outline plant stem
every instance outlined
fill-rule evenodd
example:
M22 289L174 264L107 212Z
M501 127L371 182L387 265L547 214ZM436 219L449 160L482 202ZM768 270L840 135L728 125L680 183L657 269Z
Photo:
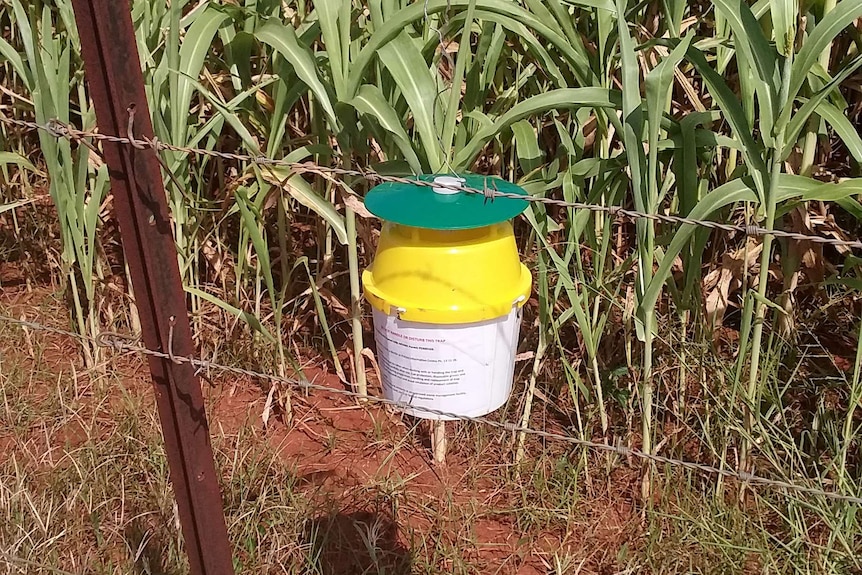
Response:
M551 322L548 311L553 307L550 302L547 277L548 268L547 257L542 251L537 238L536 243L540 250L538 256L538 272L537 291L540 303L545 308L540 308L539 321L538 342L526 396L520 424L521 428L528 428L530 419L533 399L535 394L537 380L547 348L547 340ZM524 431L520 431L517 436L514 462L516 469L523 459L525 452L524 444L526 435ZM547 218L547 214L542 212L543 216ZM545 229L536 231L542 233Z
M838 485L843 488L845 480L847 454L854 440L853 425L854 414L862 399L862 357L862 322L860 322L859 329L857 336L857 344L853 376L850 388L850 395L847 412L844 423L842 436L844 439L844 445L841 451L841 458L838 476Z
M595 353L592 353L590 359L594 377L594 383L596 392L603 435L607 436L609 425L608 419L604 403L602 384L599 367Z
M645 310L643 318L644 342L642 399L642 448L645 453L651 454L652 444L653 383L653 330L656 324L655 304L649 310ZM637 235L646 247L639 255L639 264L642 286L647 286L651 283L653 274L652 269L655 251L655 228L653 222L642 220L638 222L641 233ZM648 213L655 213L657 196L651 192L648 202ZM649 185L652 190L655 182L651 181Z
M653 395L652 375L653 363L653 338L652 333L654 316L654 312L650 312L645 315L644 320L644 335L645 341L644 346L642 399L643 403L642 420L642 449L645 453L650 454L652 446L652 424L651 426Z
M127 281L129 301L129 320L131 332L134 334L140 333L142 329L137 304L136 305L135 293L128 264L128 259L125 255L125 249L123 249L124 257L123 259L125 274Z
M285 369L286 357L283 340L283 304L287 290L290 273L287 262L288 255L288 248L287 244L290 232L288 223L284 195L277 189L278 198L276 203L278 240L280 257L280 271L283 285L277 292L270 294L273 310L277 345L278 363L278 370L281 377L286 375ZM293 417L291 393L288 388L283 395L285 416L289 423Z
M773 239L771 234L763 235L763 247L760 260L760 267L757 291L758 297L755 303L755 320L753 326L751 359L745 409L744 427L745 433L741 449L741 467L746 470L750 446L749 442L757 401L760 357L766 308L766 296ZM779 177L782 173L785 125L780 125L775 138L775 147L772 152L770 175L765 201L766 205L766 216L764 227L770 231L774 228ZM792 52L785 58L779 101L785 103L787 99L793 56Z
M678 403L681 417L685 418L685 409L687 389L687 373L686 364L687 358L686 354L687 344L687 329L691 314L690 310L686 310L679 311L680 323L680 338L681 344L679 348L679 364L678 379L679 399Z
M531 414L532 404L535 393L537 380L547 346L545 331L540 328L538 345L536 351L526 397L525 404L520 423L520 427L524 428L528 427ZM514 462L516 467L520 464L525 454L525 444L526 432L522 430L518 433L516 452Z
M459 110L458 104L461 99L461 89L464 72L472 55L470 48L471 27L473 23L476 3L474 0L469 3L466 18L460 39L459 46L455 68L452 72L452 83L450 87L449 99L444 116L444 125L442 131L442 152L449 163L453 160L454 151L453 142L457 117ZM441 50L446 50L445 46L440 46Z
M79 333L83 335L87 335L86 324L84 317L82 304L81 302L74 270L73 269L68 272L69 288L71 291L74 305L75 317ZM91 368L95 367L95 362L90 345L89 341L82 341L82 346L84 354L84 358L86 367Z
M355 374L357 392L364 396L367 396L367 385L364 358L362 354L363 347L363 335L361 317L361 303L356 230L356 219L355 212L349 207L345 205L345 225L348 243L347 247L349 272L351 305L351 318L353 342Z

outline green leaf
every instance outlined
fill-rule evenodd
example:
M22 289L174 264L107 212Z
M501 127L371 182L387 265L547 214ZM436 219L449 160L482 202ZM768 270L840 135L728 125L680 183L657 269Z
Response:
M222 117L235 131L249 150L256 155L260 153L259 147L255 139L237 114L231 110L257 91L257 87L251 88L240 94L228 105L221 102L202 85L195 80L192 84L198 91L218 112ZM198 143L205 133L196 135L194 142Z
M516 144L516 152L522 169L525 173L529 173L541 165L544 158L539 148L538 137L532 124L526 120L522 120L512 124L512 129Z
M311 210L329 223L342 246L347 243L347 237L344 219L330 202L320 197L302 177L294 174L287 168L279 166L265 166L261 173L264 179L270 183L286 190L298 202Z
M20 54L7 42L0 37L0 57L11 64L13 69L21 80L27 90L31 91L33 87L33 79L29 69L25 66Z
M823 285L841 285L852 289L857 291L862 292L862 279L852 278L831 278L823 282Z
M444 153L447 161L451 159L456 132L456 123L461 110L462 94L462 85L466 80L465 76L468 65L472 57L471 34L474 22L476 18L475 0L468 5L459 44L455 65L455 69L452 73L451 85L449 87L449 99L446 106L444 117L441 140Z
M30 23L29 15L19 0L12 0L13 10L15 17L14 19L20 33L20 40L23 45L26 58L23 60L33 65L37 64L37 49L35 40ZM36 88L31 85L31 89Z
M668 109L672 95L671 91L674 77L674 71L684 57L694 36L689 34L678 44L670 54L662 59L644 78L646 97L646 107L648 115L648 174L647 178L650 188L650 197L657 198L659 163L658 157L661 122L664 110Z
M323 39L330 65L334 90L339 99L347 97L345 90L345 80L349 63L343 56L346 48L350 42L350 37L343 38L339 30L339 12L342 4L350 4L350 0L315 0L314 6L317 13Z
M825 121L831 125L849 151L856 161L862 163L862 138L857 128L849 119L845 113L830 103L824 101L819 104L816 111Z
M862 15L862 2L855 0L843 0L836 5L814 28L807 38L799 52L796 56L792 66L788 94L788 102L792 102L797 97L808 74L818 61L825 48L846 28ZM792 111L792 106L785 105L778 122L786 123Z
M394 136L396 144L416 175L423 171L421 163L416 155L411 141L398 114L385 98L377 86L365 84L361 87L356 97L349 102L359 113L372 117L387 131Z
M225 57L229 58L230 63L235 69L240 81L239 86L253 84L252 75L252 61L253 53L256 43L253 35L244 31L240 31L233 36L225 47L226 51Z
M534 57L547 75L551 78L555 87L568 87L569 83L557 64L560 54L547 50L544 46L545 42L540 39L524 24L511 17L483 10L476 10L477 19L493 20L514 35L525 44L526 51Z
M264 337L271 343L276 343L275 337L262 325L260 321L254 314L242 310L228 303L205 291L186 285L184 288L186 292L209 302L229 313L243 320L253 329Z
M481 76L481 82L484 89L490 88L494 83L494 79L499 66L506 40L506 34L503 26L497 25L494 29L488 48L487 54L482 63ZM485 102L479 102L480 105Z
M12 152L0 151L0 165L5 165L14 164L23 169L26 169L32 172L40 172L33 164L22 155Z
M614 6L612 0L562 0L562 2L570 6L577 7L591 7L609 11L614 11Z
M727 20L733 32L735 48L753 68L755 88L760 105L760 121L761 131L768 145L776 127L773 120L778 113L778 95L780 80L776 52L769 43L748 4L743 0L713 0L716 6Z
M257 39L269 45L285 58L293 67L296 74L309 88L322 107L331 125L336 128L340 125L338 121L327 90L320 79L314 57L309 48L300 42L293 27L283 25L279 20L271 19L254 33Z
M590 355L594 354L596 349L594 333L585 308L585 302L586 298L582 298L569 271L569 267L549 242L547 231L537 220L535 211L531 205L524 213L526 219L536 231L537 240L541 242L543 247L542 253L549 256L558 274L559 284L563 286L571 304L571 312L557 319L559 325L567 321L571 314L575 315L578 326L584 339L584 344ZM551 222L550 218L546 218L546 222ZM548 309L546 305L541 307Z
M758 77L769 88L770 102L774 107L778 91L779 75L775 50L771 47L749 5L743 0L712 0L730 25L734 35L734 47L737 51L744 52L748 60L754 64Z
M239 187L235 192L236 204L240 209L242 223L257 255L260 272L263 276L269 296L274 303L278 295L275 290L268 245L261 232L261 217L256 212L256 208L251 203L243 187Z
M682 224L674 236L650 282L644 292L639 305L646 309L652 309L660 295L663 285L670 275L671 268L674 260L688 243L691 237L697 230L698 226L691 224ZM694 219L707 219L718 210L727 205L740 201L757 201L758 197L748 181L737 179L721 186L704 196L687 216Z
M380 48L379 56L399 88L409 107L432 172L439 172L443 163L440 147L440 142L435 120L440 117L442 127L442 111L438 94L438 85L434 79L427 63L407 32L403 32Z
M847 197L836 200L836 203L843 209L851 215L858 221L862 222L862 205L854 198Z
M717 73L708 63L702 52L695 47L691 47L687 53L687 58L695 67L706 84L709 92L723 113L724 117L743 146L745 157L758 190L761 195L765 194L764 184L767 168L763 158L763 147L755 141L752 135L752 128L745 116L738 97L729 87L722 76Z
M375 30L371 37L351 63L348 85L348 92L355 93L367 75L367 68L378 54L381 47L403 32L411 23L423 20L426 16L446 10L467 8L473 0L426 0L422 2L412 2L391 16L379 29ZM477 9L506 16L526 26L548 41L552 45L572 64L573 70L579 82L585 85L591 85L599 83L593 81L595 74L591 71L587 55L577 50L563 34L552 28L516 3L508 0L474 0Z
M289 63L279 56L274 58L273 67L275 73L282 82L273 89L275 100L271 120L270 134L267 143L267 155L272 157L279 151L288 126L288 115L293 106L307 90L302 82L296 81L296 77Z
M721 135L703 130L697 130L696 126L714 121L718 117L718 112L695 112L689 114L679 122L680 131L679 135L673 137L675 145L679 139L674 156L673 167L677 175L677 180L679 213L684 216L688 214L698 201L700 193L697 156L698 135L705 132L714 138L714 142L710 142L710 146L719 146ZM732 141L732 145L738 145L737 141Z
M553 109L565 109L585 107L598 108L618 108L620 104L619 93L602 88L592 88L569 88L552 90L529 98L518 103L500 117L496 118L492 124L482 127L456 155L453 165L454 170L465 169L470 166L487 142L499 134L517 121L537 115Z
M192 24L184 36L179 52L179 69L172 70L173 74L178 74L178 80L179 85L174 104L175 108L171 110L173 121L172 135L175 140L171 143L178 144L186 142L189 109L196 82L200 76L206 57L212 47L213 38L217 30L227 19L228 15L220 10L212 9L207 9L195 17Z
M829 95L838 92L838 87L862 65L862 56L858 56L804 104L791 120L786 130L786 135L785 139L788 144L795 142L799 134L805 126L811 114L817 114L823 117L819 112L821 107L825 108L836 109L834 105L826 100ZM786 154L791 154L792 146L786 145ZM853 134L858 137L858 133L853 129Z
M633 201L637 210L647 213L653 213L657 207L658 197L652 193L656 189L655 185L647 181L646 158L642 139L644 123L640 90L640 71L634 46L625 17L625 0L617 0L617 20L618 28L622 91L622 109L623 131L622 135L630 177ZM636 295L639 300L649 282L654 263L654 226L652 222L643 219L636 221L638 262L638 274L636 280ZM655 312L654 308L642 306L640 309L650 317L654 317ZM644 342L640 328L637 337Z
M750 294L758 301L763 304L774 309L783 314L787 314L786 310L785 310L780 306L776 303L766 297L762 297L756 290L750 290Z
M797 14L798 9L796 0L770 0L770 7L772 19L774 39L779 52L785 56L789 56L794 49L794 41L796 36Z
M28 205L36 201L35 197L30 199L24 199L8 203L0 204L0 214L16 209L20 207Z
M853 178L837 183L822 183L801 193L799 197L799 201L813 201L834 202L846 198L862 194L862 178Z
M690 34L683 38L670 54L662 59L645 77L645 87L647 108L651 134L650 139L651 144L657 140L663 110L669 98L674 76L674 71L685 56L690 46L694 36ZM651 135L654 129L655 135Z
M708 220L718 211L726 206L739 202L758 202L759 198L749 179L737 179L716 188L702 198L688 216L693 219ZM851 194L862 186L862 181L845 182L837 194L830 187L838 184L825 184L805 177L786 174L780 174L775 203L784 202L794 198L806 198L811 200ZM655 305L664 283L670 276L673 261L685 247L699 227L693 224L681 224L668 247L652 279L645 292L640 305L647 309Z

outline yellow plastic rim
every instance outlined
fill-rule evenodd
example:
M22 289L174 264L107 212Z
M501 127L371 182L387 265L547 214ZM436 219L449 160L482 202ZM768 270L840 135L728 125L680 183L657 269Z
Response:
M520 263L511 224L503 222L489 226L467 230L443 231L411 227L388 223L384 224L374 262L362 275L366 298L373 307L387 314L397 314L401 319L423 323L446 324L473 323L497 318L508 314L514 306L523 306L531 293L532 279L529 270Z

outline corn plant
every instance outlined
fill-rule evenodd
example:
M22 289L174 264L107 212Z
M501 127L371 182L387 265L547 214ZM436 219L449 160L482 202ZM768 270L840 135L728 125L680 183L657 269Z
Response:
M41 131L39 142L50 180L50 193L59 216L62 245L63 272L72 304L73 322L79 332L94 338L100 330L99 309L96 292L98 281L103 275L96 248L99 214L107 189L108 177L107 168L86 145L76 145ZM54 11L48 6L30 6L28 11L19 0L12 0L12 7L17 27L16 33L24 53L20 53L10 44L0 38L0 53L9 62L32 101L34 117L38 123L56 121L92 130L96 121L80 73L79 43L69 4L62 4ZM83 342L84 357L88 366L94 366L98 360L98 349L92 343Z
M805 178L782 174L783 163L811 115L819 112L840 126L843 122L839 115L831 114L829 98L837 85L860 65L858 59L852 61L811 98L804 100L799 108L795 105L817 59L828 44L862 12L862 7L855 3L842 3L811 31L796 54L793 41L782 47L783 54L771 48L750 8L746 4L716 1L733 31L735 52L740 68L753 77L753 93L762 113L757 140L754 136L754 127L740 102L724 79L709 65L698 48L687 48L687 58L701 75L741 146L742 156L746 161L743 179L733 180L706 194L688 213L695 218L709 217L722 208L740 202L751 202L756 205L767 229L774 227L779 206L790 201L835 198L849 205L860 184L852 180L838 185L824 184ZM766 297L772 238L766 235L757 290L750 293L743 320L742 349L748 349L750 333L751 351L746 399L746 430L750 430L757 408L759 365L766 307L778 307ZM690 226L682 226L666 249L658 268L641 301L641 309L647 309L657 301L662 285L667 279L673 260L692 239L695 230ZM747 354L739 353L740 367L746 360ZM793 31L788 28L781 32L785 37Z
M855 109L848 91L862 64L855 23L862 13L857 0L791 3L785 0L629 2L625 0L426 0L282 2L275 0L134 2L133 14L156 136L170 144L396 174L478 172L499 174L537 195L587 203L782 229L810 203L824 202L839 216L862 221L859 179L824 184L810 177L826 158L825 144L836 141L850 162L862 163L862 139L848 115ZM519 378L520 421L529 425L541 398L569 391L559 402L583 439L625 436L648 452L676 449L666 423L701 434L705 455L726 466L737 456L747 468L834 481L849 492L858 489L853 448L858 431L859 360L842 384L849 407L839 420L811 424L810 436L829 445L832 461L805 466L809 448L783 420L795 381L782 354L792 350L793 290L802 271L798 244L765 236L761 243L689 225L620 220L608 214L532 205L515 225L520 248L536 272L535 313L525 325L525 340L535 354ZM204 335L204 312L216 307L250 331L255 360L285 375L300 370L291 357L294 309L311 310L323 352L346 383L336 347L334 309L349 300L349 320L357 388L362 390L364 335L358 268L372 256L358 237L375 225L350 209L370 185L364 178L298 175L283 167L164 151L164 174L182 271L199 335ZM4 72L26 93L14 100L16 109L83 127L93 127L68 0L30 4L9 0L0 9L12 25L0 45ZM81 333L97 334L100 265L96 237L107 174L90 150L41 134L42 157L27 153L35 170L46 170L62 224L64 281L69 285L73 322ZM703 283L724 249L761 249L756 266L742 270L738 336L730 359L712 352L712 327L703 319ZM835 532L822 553L852 555L854 518L817 502L816 517ZM772 507L800 542L811 517L792 501ZM311 222L313 245L296 246L293 232ZM272 387L266 412L290 398ZM515 440L514 459L524 463L530 443ZM10 170L26 168L16 156L0 156ZM826 284L857 287L847 273ZM14 214L27 207L13 202L0 211ZM847 257L836 269L853 270L857 262Z

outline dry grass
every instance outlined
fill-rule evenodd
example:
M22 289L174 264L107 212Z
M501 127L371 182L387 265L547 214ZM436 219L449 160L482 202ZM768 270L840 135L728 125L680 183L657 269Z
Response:
M263 397L254 382L217 379L206 393L236 567L239 573L605 573L852 572L850 551L858 551L859 533L845 533L855 547L842 554L833 549L826 564L823 546L830 532L821 520L794 545L792 523L780 515L793 506L810 519L813 514L777 493L766 493L737 504L734 497L716 498L703 478L662 468L655 500L645 507L639 502L640 474L633 462L615 461L552 444L528 443L528 459L517 476L509 464L509 437L466 425L458 429L448 468L435 470L430 464L423 429L384 410L357 407L318 393L297 402L296 424L289 428L279 421L264 432L259 421ZM71 341L0 325L2 348L0 443L6 456L0 467L0 548L7 573L181 573L186 571L166 465L145 367L136 357L115 357L102 371L82 372ZM0 310L56 322L62 303L42 289L28 295L4 296ZM555 428L550 404L543 404L534 425ZM319 371L318 382L333 377Z
M748 5L724 0L607 3L603 10L592 0L429 2L429 15L403 2L281 2L270 0L200 2L132 0L156 134L164 142L267 157L404 172L472 171L492 173L552 198L677 213L849 239L862 231L859 69L860 36L856 0L800 3L796 67L747 82L786 57L778 44L794 3L751 2L759 26L743 29L728 20ZM512 436L472 425L453 424L448 468L430 466L425 428L382 409L355 406L324 394L294 396L294 419L260 426L266 390L260 382L216 378L206 392L237 570L246 573L861 573L862 533L855 506L816 498L797 499L775 491L740 492L738 485L668 468L652 469L652 493L643 498L641 464L528 439L523 463L514 468ZM515 224L519 250L537 280L526 309L513 399L494 416L515 422L525 410L525 384L535 372L537 393L530 425L594 440L617 440L664 455L738 469L745 459L759 475L862 494L859 319L862 260L836 248L749 239L733 233L687 236L684 228L640 224L534 204ZM9 573L182 573L184 561L145 365L135 357L101 357L102 350L1 325L0 347L0 561ZM380 222L362 217L350 237L341 185L367 192L366 180L333 181L296 176L279 186L245 162L218 162L166 152L168 194L196 343L204 358L267 372L297 361L310 378L336 387L335 365L349 372L351 344L361 347L362 325L350 325L349 301L360 294L347 277L372 259ZM52 137L3 128L0 176L0 311L95 335L101 330L135 331L122 249L103 165L83 146L60 146ZM94 124L69 2L0 1L0 107L15 118L56 118L82 129ZM784 131L826 81L822 71L845 78L795 134ZM829 30L818 65L802 58L818 28ZM695 40L681 60L669 55L686 32ZM794 114L770 119L763 111L771 101ZM783 192L796 186L818 191L804 201ZM598 95L601 105L571 108L573 101ZM388 22L400 22L399 36L382 41ZM503 121L515 105L525 112L514 125ZM793 173L844 184L822 187ZM840 26L822 26L830 11L843 19ZM297 30L299 51L280 42ZM794 77L806 79L779 101Z

